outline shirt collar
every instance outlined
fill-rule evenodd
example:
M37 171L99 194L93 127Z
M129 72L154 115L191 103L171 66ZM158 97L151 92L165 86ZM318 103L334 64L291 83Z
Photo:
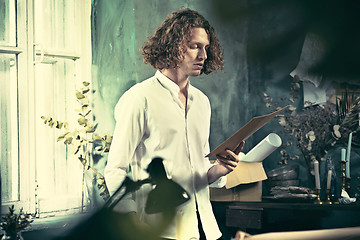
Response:
M176 94L177 95L179 93L180 89L178 85L158 70L157 70L155 75L157 79L158 79L161 84L162 85L171 92Z
M178 94L180 90L179 86L174 82L158 70L157 69L155 76L163 86L173 93L174 93ZM190 95L192 91L192 87L189 80L188 85L188 95Z
M157 69L155 76L163 87L170 91L170 92L174 98L176 98L178 101L178 96L180 89L178 85L158 70ZM187 106L188 110L191 104L192 104L193 98L193 92L192 87L189 80L188 85L188 95Z

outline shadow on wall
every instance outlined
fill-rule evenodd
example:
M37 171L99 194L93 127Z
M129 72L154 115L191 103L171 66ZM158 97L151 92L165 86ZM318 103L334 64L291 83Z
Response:
M276 20L278 12L284 9L292 14L292 21L288 22L282 22L281 25L286 26L285 30L267 39L266 35L256 41L248 43L251 56L265 60L282 52L282 50L304 36L308 32L316 34L323 42L325 49L325 53L320 61L309 70L315 74L319 74L327 78L338 78L348 80L360 77L358 57L360 54L360 28L357 26L360 21L360 5L357 1L343 0L320 0L316 1L306 0L298 0L290 1L282 0L274 1L258 0L252 1L214 0L214 7L218 16L225 21L234 21L234 19L244 19L248 18L254 21L260 21L265 18L271 21ZM263 22L263 29L259 29L266 31L277 31L276 27L272 29L266 29L267 22Z

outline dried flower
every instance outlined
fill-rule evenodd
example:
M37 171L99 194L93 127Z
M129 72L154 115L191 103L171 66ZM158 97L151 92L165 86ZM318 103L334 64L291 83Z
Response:
M302 109L298 109L292 105L299 95L298 91L300 88L300 79L295 75L289 98L282 98L282 101L289 106L283 113L277 117L280 126L282 126L285 140L280 153L282 157L279 164L287 164L289 160L299 159L298 155L288 153L287 148L294 145L300 152L307 165L310 173L312 170L312 166L311 162L315 160L323 160L328 150L334 146L338 141L347 139L350 132L359 131L360 97L352 98L351 103L344 104L344 98L338 100L338 104L327 103L323 105L319 105L309 102L304 103L308 106ZM264 100L267 107L277 109L281 106L279 103L274 102L268 94L264 93Z

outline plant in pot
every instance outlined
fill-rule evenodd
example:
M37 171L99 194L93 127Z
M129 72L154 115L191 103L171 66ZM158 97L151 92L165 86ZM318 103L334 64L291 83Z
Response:
M4 240L19 240L23 239L21 234L23 230L29 226L33 221L32 219L33 215L28 213L23 212L23 211L22 207L19 211L19 213L15 213L15 209L13 204L9 209L8 213L2 217L2 220L0 224L1 228L4 233L4 234L1 239Z

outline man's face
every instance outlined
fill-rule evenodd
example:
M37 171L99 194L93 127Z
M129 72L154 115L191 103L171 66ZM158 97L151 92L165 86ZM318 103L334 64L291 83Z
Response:
M191 76L199 76L204 65L204 63L207 58L207 50L209 46L209 37L204 28L193 28L190 37L190 41L186 47L186 51L184 54L184 58L182 62L178 64L179 70L183 74L188 77Z

